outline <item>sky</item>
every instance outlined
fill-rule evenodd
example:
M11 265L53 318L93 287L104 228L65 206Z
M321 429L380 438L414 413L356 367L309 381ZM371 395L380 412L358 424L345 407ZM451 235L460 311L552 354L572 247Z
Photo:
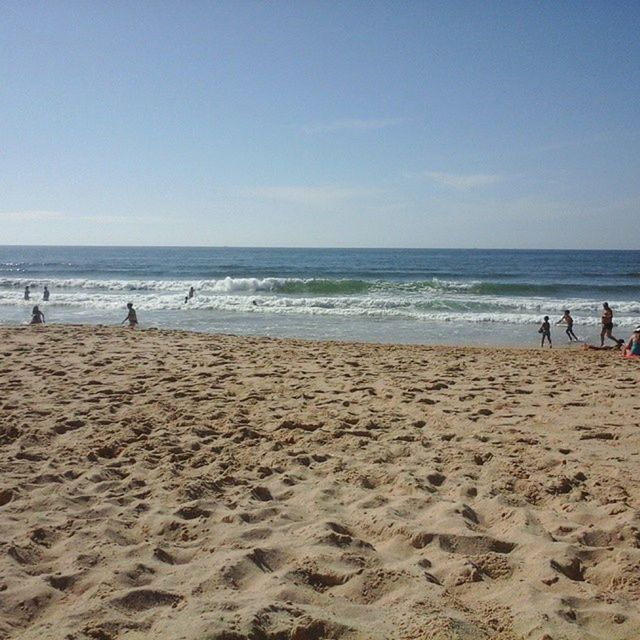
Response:
M364 1L119 1L7 0L0 4L0 244L127 245L640 249L640 3L619 1Z

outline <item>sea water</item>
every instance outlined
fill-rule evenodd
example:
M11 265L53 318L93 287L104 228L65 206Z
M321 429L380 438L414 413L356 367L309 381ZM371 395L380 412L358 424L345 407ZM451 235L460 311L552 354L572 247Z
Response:
M198 331L318 339L451 344L538 344L537 328L545 314L556 323L569 308L575 320L575 332L587 341L597 341L602 303L607 300L615 312L614 334L626 338L635 325L640 324L640 251L523 251L501 250L224 248L86 247L32 247L0 246L0 324L28 323L32 306L37 303L50 323L118 324L126 316L126 303L133 302L142 327L174 328ZM552 328L557 344L566 342L563 325ZM42 302L43 286L47 285L51 294L49 302ZM30 285L31 300L24 300L24 287ZM195 287L195 297L185 301L190 286Z

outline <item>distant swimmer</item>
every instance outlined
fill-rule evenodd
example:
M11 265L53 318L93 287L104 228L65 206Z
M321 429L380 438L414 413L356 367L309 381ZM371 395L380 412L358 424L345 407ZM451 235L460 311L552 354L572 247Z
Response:
M544 316L543 321L538 331L538 333L542 334L541 343L541 347L543 347L546 339L549 343L549 348L552 348L552 344L550 330L549 316Z
M555 324L560 324L565 323L567 326L566 331L565 331L568 337L570 342L574 340L577 341L579 340L573 331L573 326L574 322L572 317L570 314L570 310L565 310L563 317Z
M27 300L27 302L30 298L30 289L28 285L25 287L24 294L24 300Z
M602 327L600 338L600 346L603 347L605 338L606 337L619 344L619 340L612 335L613 326L613 310L609 306L607 302L603 302L603 310L601 319Z
M45 318L44 314L40 311L37 305L33 307L32 313L32 317L30 323L31 324L45 324Z
M45 284L43 292L43 301L49 301L50 293L47 286Z
M122 322L123 323L128 321L130 328L134 329L138 323L136 311L134 309L132 303L127 303L128 313L126 317Z
M188 293L188 299L190 299L194 297L195 295L195 290L193 286L191 286Z

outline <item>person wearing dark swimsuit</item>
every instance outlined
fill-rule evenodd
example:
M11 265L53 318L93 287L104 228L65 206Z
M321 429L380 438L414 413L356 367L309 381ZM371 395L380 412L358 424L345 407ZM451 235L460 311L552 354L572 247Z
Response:
M604 341L606 337L612 340L617 343L620 341L612 335L613 326L613 310L609 306L607 302L603 302L603 311L601 319L602 327L600 338L600 347L604 346Z
M45 324L45 319L44 314L40 311L37 305L33 307L32 313L32 317L30 323L31 324Z
M135 329L136 325L138 324L137 315L132 303L127 303L128 312L127 317L121 322L123 323L129 321L129 328Z
M541 340L541 347L543 347L545 343L545 339L549 344L549 348L552 348L552 343L551 339L549 317L545 315L543 321L538 331L542 335Z

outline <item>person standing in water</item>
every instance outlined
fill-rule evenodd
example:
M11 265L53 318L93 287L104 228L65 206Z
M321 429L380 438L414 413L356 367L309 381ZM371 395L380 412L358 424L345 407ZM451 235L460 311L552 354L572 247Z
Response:
M30 289L29 285L27 285L24 290L24 300L28 301L30 298Z
M188 293L188 299L192 299L195 295L195 290L193 286L191 286Z
M610 339L619 344L619 340L612 335L613 326L613 310L609 306L607 302L603 302L603 310L601 319L602 327L600 338L600 346L602 347L604 344L605 337Z
M138 323L136 311L134 309L132 303L127 303L128 313L126 317L122 322L123 323L128 321L130 328L134 329Z
M552 348L552 344L550 330L549 316L544 316L543 322L540 327L538 331L542 335L541 342L541 347L543 347L546 339L549 343L549 348Z
M47 286L45 284L43 292L43 301L49 301L50 293Z
M37 305L33 307L32 313L32 317L30 323L31 324L45 324L45 319L44 314L40 311Z
M570 310L565 310L563 316L556 324L566 323L567 327L565 332L569 338L570 342L574 340L577 341L579 340L573 331L573 326L574 322L572 317L570 314Z

